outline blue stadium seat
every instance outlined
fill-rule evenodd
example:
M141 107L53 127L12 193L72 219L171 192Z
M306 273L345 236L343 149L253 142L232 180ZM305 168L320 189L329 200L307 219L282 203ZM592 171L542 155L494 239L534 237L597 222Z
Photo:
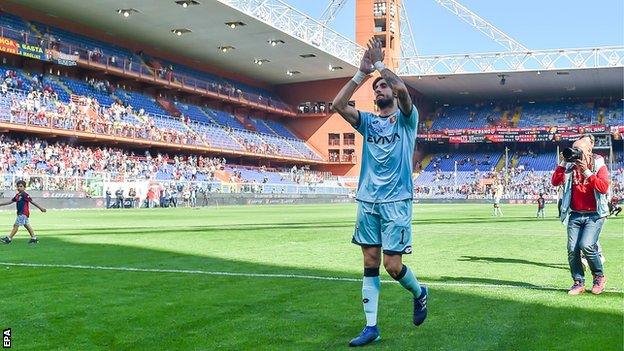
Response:
M461 172L471 172L477 170L482 172L489 171L497 164L502 156L502 153L486 153L482 152L478 153L470 153L460 152L458 153L438 154L433 156L425 171L433 172L439 169L440 171L447 172L453 172L455 168L455 162L458 162L457 170Z

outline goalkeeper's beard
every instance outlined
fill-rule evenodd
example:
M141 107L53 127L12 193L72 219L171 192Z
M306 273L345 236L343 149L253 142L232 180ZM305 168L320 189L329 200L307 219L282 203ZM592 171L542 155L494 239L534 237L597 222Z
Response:
M390 98L388 98L376 99L375 102L377 106L379 109L383 109L389 107L393 104L394 100L394 97Z

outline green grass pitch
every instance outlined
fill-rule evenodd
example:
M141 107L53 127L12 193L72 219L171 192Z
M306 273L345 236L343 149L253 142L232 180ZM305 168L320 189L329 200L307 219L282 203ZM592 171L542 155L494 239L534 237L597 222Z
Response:
M355 204L337 205L268 206L189 209L49 211L46 215L35 210L30 220L41 241L38 245L27 245L27 233L22 229L12 244L0 246L1 278L0 328L12 328L13 350L346 350L348 341L359 333L365 322L361 304L361 251L349 241L354 230ZM565 291L571 284L567 263L565 228L554 218L555 206L547 207L548 220L535 220L535 206L503 205L504 218L492 218L490 205L414 205L414 253L404 260L430 289L428 320L418 329L411 324L411 297L384 272L378 315L382 340L368 349L405 350L622 350L624 337L624 218L609 218L600 237L607 260L605 266L608 291L599 296L586 295L571 297ZM0 220L7 233L14 220L14 212L0 212Z

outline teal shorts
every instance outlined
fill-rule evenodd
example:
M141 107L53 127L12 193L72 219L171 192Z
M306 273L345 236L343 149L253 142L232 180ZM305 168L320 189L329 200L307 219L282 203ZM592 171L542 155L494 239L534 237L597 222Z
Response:
M389 255L412 254L412 232L411 228L412 212L412 199L386 203L378 203L358 202L358 208L356 225L352 240L352 243L365 247L381 247L384 254Z

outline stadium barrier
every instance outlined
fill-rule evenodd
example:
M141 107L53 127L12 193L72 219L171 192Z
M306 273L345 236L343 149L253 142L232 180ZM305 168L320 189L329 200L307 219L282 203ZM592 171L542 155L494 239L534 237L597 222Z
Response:
M289 204L294 205L355 203L355 199L350 195L294 194L218 194L212 193L207 196L200 195L196 201L196 208L205 207L231 206L240 205L272 205ZM97 198L81 197L85 193L59 192L50 192L47 196L64 196L62 197L47 197L38 195L45 194L32 191L28 193L41 205L49 209L106 209L106 198ZM478 204L486 206L492 204L492 199L415 199L414 204ZM536 199L503 199L500 203L505 205L526 204L536 204ZM0 201L8 201L14 196L14 192L0 193ZM181 196L177 196L177 207L191 207ZM114 196L110 201L111 211L116 211ZM557 202L553 200L546 201L554 211ZM124 198L124 208L131 208L129 199ZM6 206L2 210L14 211L14 207ZM144 202L140 204L142 210L148 210ZM139 203L135 203L135 209Z
M19 173L0 173L0 197L11 198L15 193L15 184L17 180L25 180L27 184L27 191L32 197L45 199L45 207L49 201L57 208L106 207L107 199L109 204L116 202L116 192L120 190L126 200L132 188L135 194L131 200L135 207L146 206L148 197L152 199L155 207L164 206L161 197L167 197L167 205L173 196L178 204L188 203L192 197L198 205L204 203L205 205L234 204L301 203L319 203L334 202L336 198L348 197L352 192L351 188L340 186L338 181L328 181L327 184L319 183L296 184L292 183L256 183L252 182L228 183L215 181L134 179L118 174L97 174L97 177L57 176Z
M263 205L286 204L318 204L341 203L353 203L354 199L347 195L315 194L249 194L245 193L233 194L226 194L210 193L205 195L201 194L197 198L195 206L191 206L191 204L180 195L176 196L177 204L175 207L205 207L239 205ZM49 209L105 209L107 204L106 199L101 197L97 198L84 197L84 193L76 192L49 192L47 196L63 196L61 197L47 197L42 195L46 192L29 191L28 193L40 204ZM140 208L146 210L151 210L144 207L146 203L144 200L140 202L134 202L134 207L128 198L123 199L124 208ZM5 191L0 193L0 201L8 201L14 196L14 192ZM119 210L115 206L116 200L113 195L109 203L110 211ZM3 208L10 211L15 209L8 206ZM156 201L156 207L159 207L160 202Z

